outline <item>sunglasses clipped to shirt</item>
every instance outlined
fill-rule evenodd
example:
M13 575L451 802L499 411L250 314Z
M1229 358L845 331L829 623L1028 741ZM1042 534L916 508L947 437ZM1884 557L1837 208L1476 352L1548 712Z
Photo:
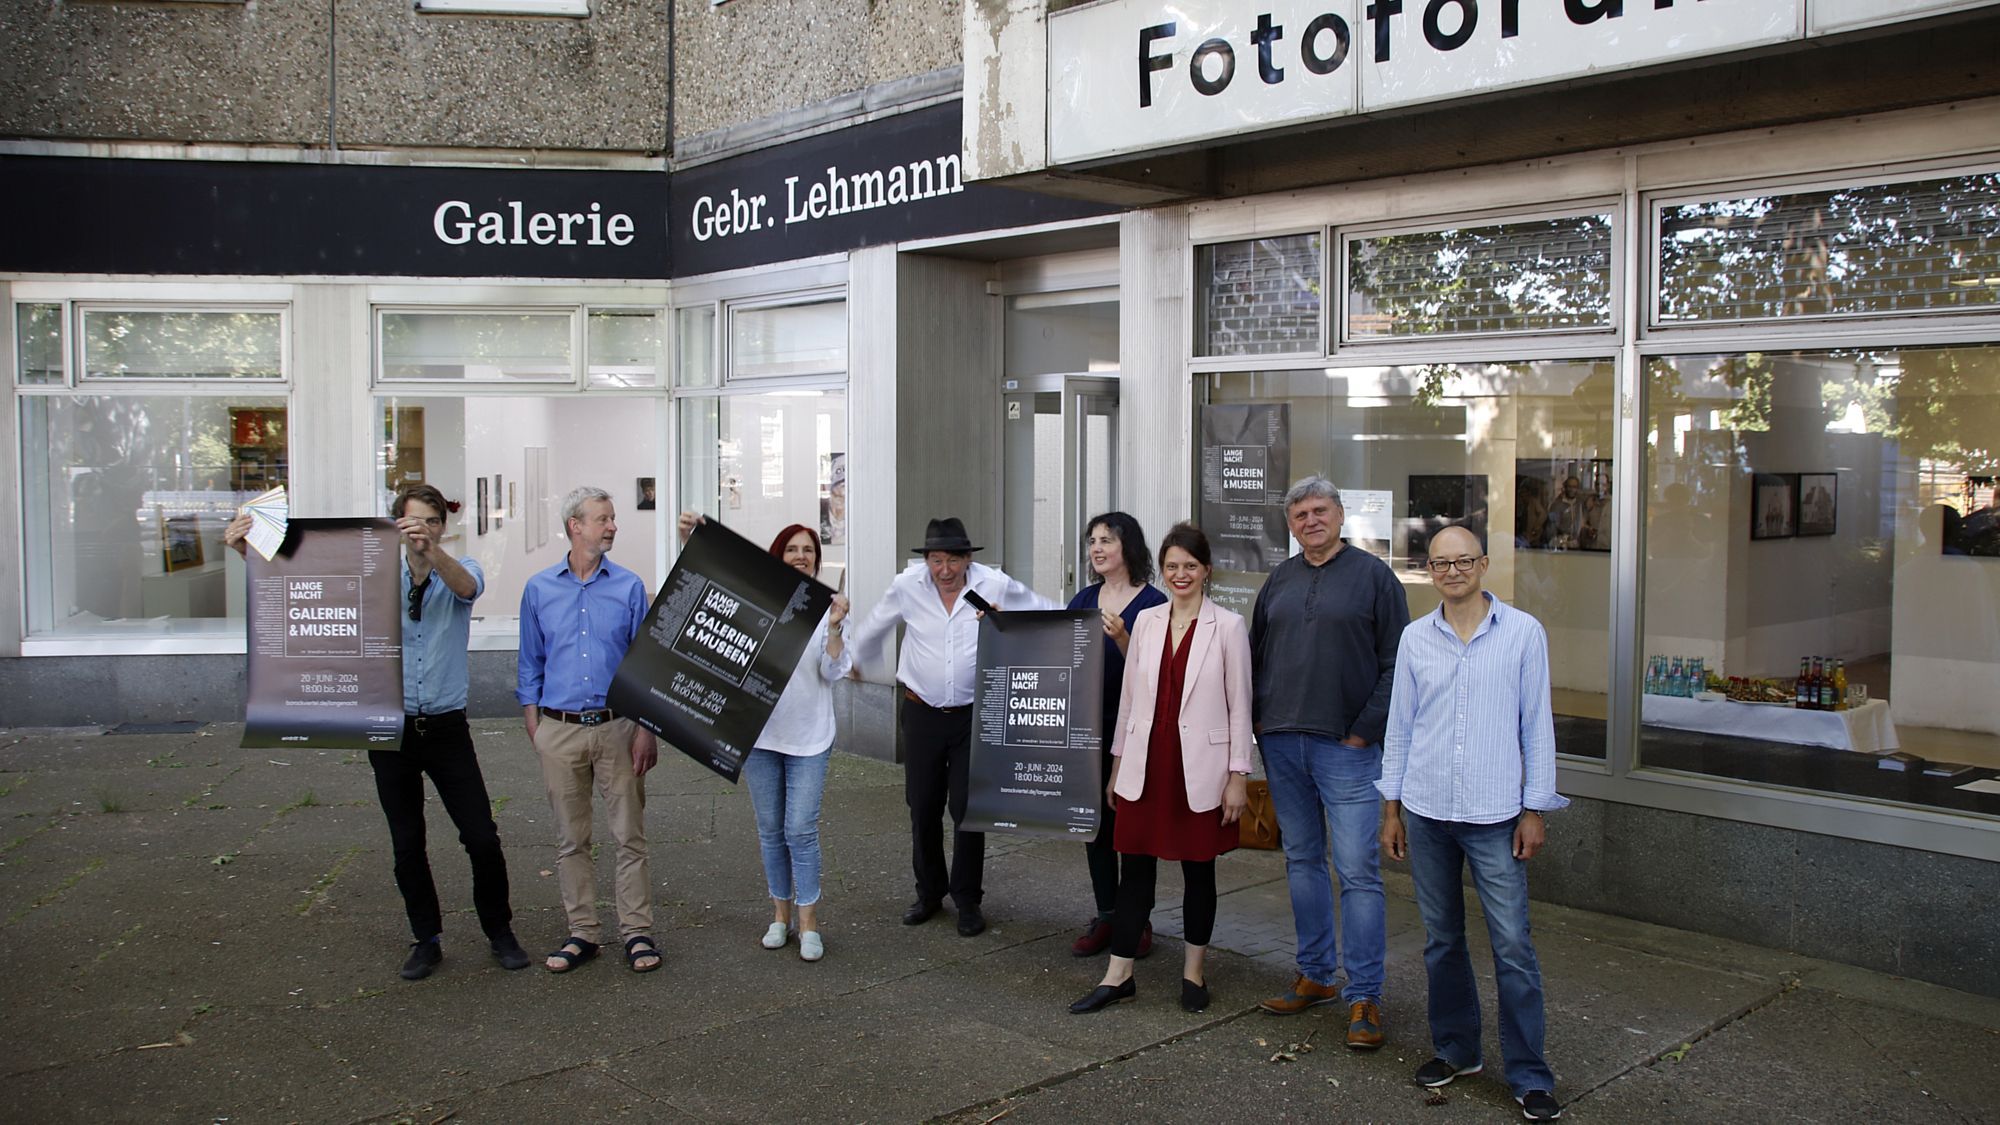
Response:
M427 575L423 583L413 585L408 593L408 617L413 622L422 622L422 601L431 577Z

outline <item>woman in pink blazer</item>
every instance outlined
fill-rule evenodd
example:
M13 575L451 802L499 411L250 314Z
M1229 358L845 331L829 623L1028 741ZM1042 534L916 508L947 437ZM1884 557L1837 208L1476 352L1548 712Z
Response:
M1106 800L1117 802L1114 846L1123 858L1109 964L1101 984L1069 1007L1079 1015L1134 997L1133 967L1141 929L1152 911L1159 859L1180 860L1184 877L1185 949L1181 1005L1195 1013L1208 1006L1203 959L1216 914L1215 857L1237 846L1238 821L1246 805L1246 779L1252 768L1250 651L1244 619L1206 599L1205 588L1211 569L1209 544L1201 531L1183 522L1166 534L1160 553L1162 576L1172 600L1139 614L1130 638L1112 750L1114 765Z

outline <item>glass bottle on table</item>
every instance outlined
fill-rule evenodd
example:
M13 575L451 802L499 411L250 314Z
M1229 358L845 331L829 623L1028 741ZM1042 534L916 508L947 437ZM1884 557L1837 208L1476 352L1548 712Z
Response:
M1844 667L1844 660L1836 659L1832 681L1834 709L1842 711L1848 709L1847 695L1848 683Z
M1811 709L1815 700L1811 680L1811 662L1809 657L1802 657L1799 672L1795 681L1794 698L1794 706L1799 709Z

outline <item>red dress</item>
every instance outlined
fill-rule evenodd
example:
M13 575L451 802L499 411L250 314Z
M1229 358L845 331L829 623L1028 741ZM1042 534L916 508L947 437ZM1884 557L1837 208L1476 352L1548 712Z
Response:
M1179 726L1180 705L1195 625L1191 623L1179 645L1164 644L1153 723L1148 738L1144 785L1141 797L1134 801L1118 799L1113 845L1119 853L1155 856L1159 859L1204 862L1239 846L1238 824L1223 825L1221 807L1198 813L1188 807Z

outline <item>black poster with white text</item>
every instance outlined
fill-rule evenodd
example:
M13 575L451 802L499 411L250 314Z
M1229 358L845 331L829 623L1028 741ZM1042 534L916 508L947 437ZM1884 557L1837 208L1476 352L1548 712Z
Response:
M244 748L299 747L392 750L399 746L403 725L400 538L394 523L386 518L316 519L290 519L285 543L269 562L253 551L247 557L248 686Z
M1200 522L1212 545L1215 570L1253 574L1267 573L1289 556L1290 548L1283 499L1291 476L1288 404L1212 405L1202 409L1202 442Z
M735 781L835 592L713 520L703 520L692 533L613 678L606 704L725 778Z
M1100 754L1103 725L1116 716L1102 716L1103 624L1096 610L1054 610L990 613L980 624L967 810L963 830L1089 838L1097 833L1104 786Z

